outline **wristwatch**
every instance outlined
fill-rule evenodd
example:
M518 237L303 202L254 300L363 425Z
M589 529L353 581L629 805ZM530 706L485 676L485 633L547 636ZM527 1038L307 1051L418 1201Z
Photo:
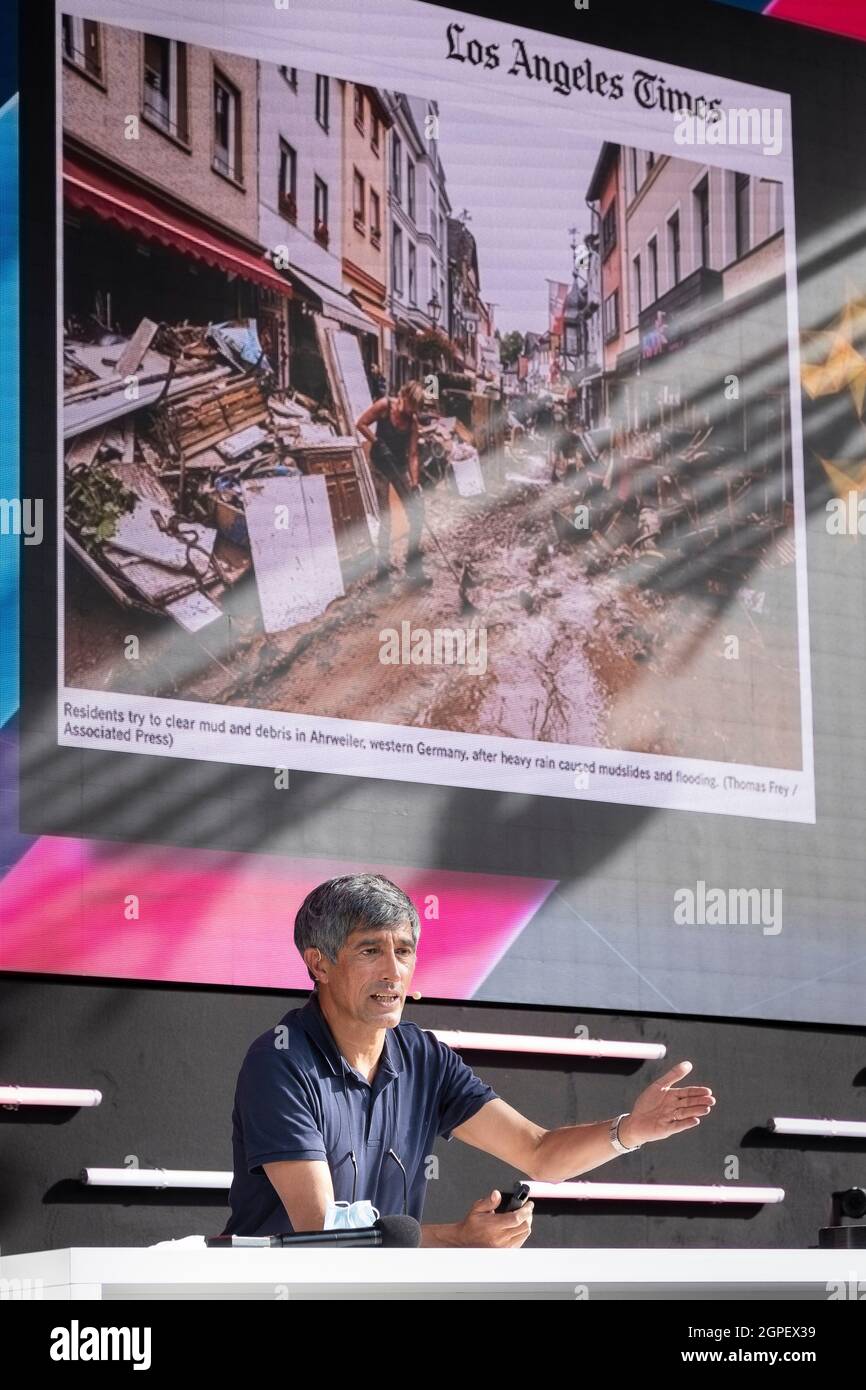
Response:
M643 1146L639 1144L630 1147L623 1144L619 1137L619 1131L621 1122L626 1118L630 1112L626 1112L611 1120L609 1130L609 1139L615 1151L619 1154L624 1154L635 1151Z

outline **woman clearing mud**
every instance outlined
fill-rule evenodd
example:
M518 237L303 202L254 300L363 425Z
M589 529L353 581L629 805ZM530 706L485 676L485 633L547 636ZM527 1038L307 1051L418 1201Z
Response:
M389 485L393 485L405 508L409 524L406 573L415 586L430 584L431 580L424 570L420 539L424 523L424 503L420 483L418 449L418 415L425 401L423 388L417 381L404 384L396 398L385 396L373 403L355 422L355 429L371 444L370 457L380 512L377 581L386 581L390 575L389 559L391 523ZM375 438L369 427L376 423Z

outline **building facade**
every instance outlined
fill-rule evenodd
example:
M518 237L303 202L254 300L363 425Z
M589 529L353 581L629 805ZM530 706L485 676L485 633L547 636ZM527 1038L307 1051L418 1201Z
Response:
M389 250L388 223L388 134L393 122L384 98L375 88L349 82L340 82L342 105L342 129L343 187L346 192L342 205L342 274L345 289L377 326L377 336L364 335L365 360L369 368L382 368L392 353L394 322L388 311Z
M606 378L614 373L619 355L626 350L628 321L630 313L627 282L624 274L626 229L621 146L606 141L602 146L586 195L587 202L594 206L594 235L598 240L599 321L596 342L600 341L601 362Z
M481 341L485 331L487 310L482 301L479 264L476 240L464 221L454 217L448 219L449 285L450 296L449 319L457 369L476 377L481 367Z
M152 320L206 322L246 316L285 302L292 288L269 266L258 238L257 67L254 60L64 15L61 28L64 165L64 317L91 331L95 322L102 328L130 335L144 316Z
M450 208L438 143L438 110L435 103L393 92L388 94L393 126L390 136L389 187L391 279L390 284L390 311L395 323L390 372L392 389L449 363L452 349L449 342L448 223Z
M791 496L791 458L788 434L789 386L778 343L787 341L783 204L778 182L628 147L620 148L616 194L609 170L595 181L604 250L604 217L615 199L624 204L625 218L616 217L616 246L610 250L608 271L602 270L603 290L610 292L618 279L626 320L605 345L605 382L608 419L620 440L648 432L662 439L685 439L707 430L707 459L729 457L734 478L739 455L744 478L765 477L768 490L776 489L784 505Z

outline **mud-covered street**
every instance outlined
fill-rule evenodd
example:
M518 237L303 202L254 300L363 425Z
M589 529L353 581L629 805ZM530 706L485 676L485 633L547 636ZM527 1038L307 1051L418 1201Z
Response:
M392 543L398 571L385 586L358 579L314 621L270 639L262 632L253 580L236 586L225 647L207 646L148 616L123 617L94 585L72 585L70 633L87 632L87 645L69 641L67 681L72 686L162 695L202 703L296 712L390 724L786 767L800 766L799 699L794 621L794 567L771 548L751 579L759 612L749 612L739 596L715 596L705 579L690 592L660 593L626 566L589 574L585 549L559 542L551 518L555 508L568 514L574 505L574 479L552 483L544 454L528 453L502 464L498 486L479 498L462 498L442 484L426 492L426 514L445 555L425 532L423 544L431 586L413 589L402 572L405 534ZM380 659L385 635L408 623L411 630L476 629L475 659L456 665L390 664ZM141 639L140 658L132 662L117 654L131 623ZM458 576L470 562L469 611L445 556ZM74 604L87 604L87 623L75 622Z

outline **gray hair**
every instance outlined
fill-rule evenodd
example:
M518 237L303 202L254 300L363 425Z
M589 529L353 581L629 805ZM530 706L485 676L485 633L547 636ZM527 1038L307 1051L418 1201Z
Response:
M312 946L334 963L350 934L361 927L394 930L407 923L411 930L413 945L417 946L420 933L420 916L409 897L393 882L378 874L364 873L333 878L319 885L309 893L299 909L295 919L294 942L302 957L305 950ZM315 983L315 978L308 965L308 972Z

